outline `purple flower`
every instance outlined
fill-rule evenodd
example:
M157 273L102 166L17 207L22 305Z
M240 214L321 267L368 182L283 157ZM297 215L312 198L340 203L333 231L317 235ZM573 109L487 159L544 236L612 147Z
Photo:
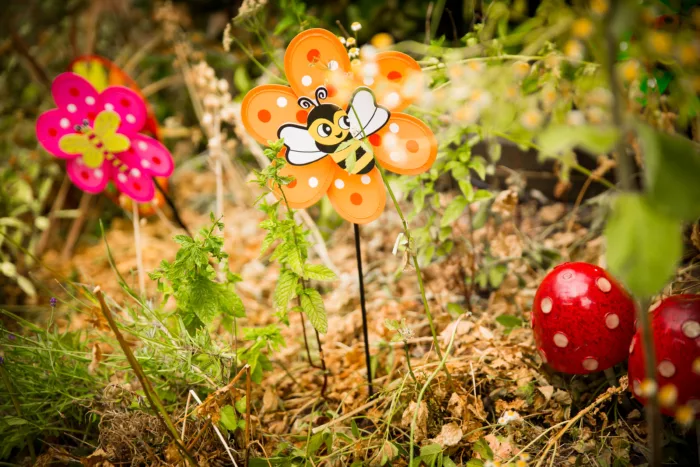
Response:
M0 365L3 365L4 363L4 357L0 356Z
M16 338L17 337L13 334L8 334L8 339L11 340L15 340Z
M50 306L53 308L55 308L57 304L57 299L55 297L51 297L50 300Z

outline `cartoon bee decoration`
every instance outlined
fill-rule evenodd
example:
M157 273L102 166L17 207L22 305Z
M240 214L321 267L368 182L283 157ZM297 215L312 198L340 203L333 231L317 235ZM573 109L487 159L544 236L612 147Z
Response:
M286 123L279 128L278 137L283 139L287 150L287 161L293 165L308 165L329 155L341 168L345 169L347 160L354 154L356 161L350 174L367 174L374 168L375 162L373 153L367 152L362 140L382 129L387 124L391 113L385 108L378 105L372 92L367 87L359 87L354 93L346 110L334 104L320 102L328 97L328 90L322 86L315 90L315 100L305 97L300 97L297 104L304 109L314 108L309 112L306 126Z

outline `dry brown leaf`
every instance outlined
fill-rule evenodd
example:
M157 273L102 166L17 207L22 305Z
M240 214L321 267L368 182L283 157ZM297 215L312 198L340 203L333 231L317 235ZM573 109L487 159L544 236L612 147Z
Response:
M500 461L504 461L512 457L515 452L515 449L508 439L502 441L497 438L494 434L489 434L483 438L488 442L489 446L493 452L494 456L494 460Z
M542 222L546 224L551 224L555 222L561 218L566 212L566 206L562 203L557 203L546 206L544 206L539 210L538 215Z
M541 386L537 388L543 395L545 397L545 401L547 402L551 399L554 392L554 390L553 386L549 385L547 386Z
M101 348L99 343L94 343L92 347L92 358L91 362L88 367L88 374L94 374L97 370L99 366L101 361L103 360L103 356Z
M472 322L464 320L458 321L460 322L454 321L445 327L445 328L440 334L440 336L444 344L444 345L448 345L454 332L455 337L455 341L457 341L458 337L462 336L468 333L474 326Z
M463 419L465 412L466 405L466 401L456 393L452 393L452 394L449 400L447 409L450 414L455 418L461 420Z
M492 212L500 214L505 217L508 217L512 215L518 203L518 192L512 189L509 189L502 191L496 196L491 208Z
M402 415L401 426L410 430L414 414L417 410L415 429L415 442L419 442L427 437L427 432L428 410L427 405L425 401L421 401L420 406L413 401L411 401L408 407Z
M442 426L441 432L434 438L430 441L438 444L443 448L457 445L461 440L463 436L463 431L456 423L452 422Z

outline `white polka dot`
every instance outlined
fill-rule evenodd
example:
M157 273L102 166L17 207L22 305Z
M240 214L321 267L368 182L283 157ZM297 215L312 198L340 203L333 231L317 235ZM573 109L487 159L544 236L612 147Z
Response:
M682 326L682 330L685 336L689 338L694 339L700 336L700 324L696 321L690 320L685 322Z
M69 113L75 113L77 110L77 108L75 104L68 104L67 109Z
M117 179L122 183L126 183L127 179L127 176L123 173L119 173Z
M363 80L363 84L365 84L367 86L371 86L374 82L374 78L372 77L365 77Z
M66 118L62 118L60 121L60 126L65 129L69 128L70 125L70 121Z
M312 82L312 78L308 75L306 75L302 77L301 81L304 86L310 86Z
M318 186L318 179L315 177L311 177L310 179L309 177L308 183L310 187L315 188Z
M548 314L551 312L553 305L552 299L548 297L546 297L540 301L540 307L543 313Z
M286 107L288 102L286 98L284 97L278 97L277 101L276 102L278 107L282 108Z
M568 344L569 342L567 336L562 333L555 333L553 337L553 341L556 346L561 348L565 348Z
M335 187L338 189L343 189L345 185L343 180L341 179L336 179L334 183Z
M548 363L548 361L546 353L541 349L538 350L538 351L541 358L544 363Z
M141 176L141 172L136 168L132 168L130 172L130 173L133 177L137 178Z
M597 370L598 366L599 365L597 360L593 358L589 357L589 358L584 359L582 363L583 368L589 371L593 371Z
M370 184L371 180L370 176L366 174L364 174L363 176L362 174L361 180L362 184L366 185Z
M94 105L95 103L95 98L91 96L87 96L85 99L85 103L88 105Z
M391 123L389 127L390 131L395 134L398 133L399 129L399 125L396 123Z
M150 162L147 160L143 159L141 162L141 166L146 169L148 169L150 166Z
M603 292L606 293L610 292L612 286L610 282L610 281L603 277L601 277L596 280L596 284L599 289Z
M617 314L613 313L609 313L605 318L605 322L606 326L610 329L615 329L619 326L620 322L619 316Z
M662 360L658 365L658 370L661 375L666 378L671 378L675 374L676 370L675 366L671 361L667 360Z
M395 134L390 133L388 133L384 135L383 141L383 145L388 149L393 149L397 146L398 140L398 139Z
M82 166L84 166L85 165L82 157L81 157L77 159L76 160L77 165Z
M633 383L633 389L634 393L638 396L641 396L642 393L641 388L641 382L638 380L634 380Z
M132 124L136 122L136 119L134 115L133 114L129 114L126 116L126 120L127 122Z
M384 102L388 107L393 108L397 106L400 102L401 98L397 92L390 92L386 97Z
M112 111L114 110L114 106L110 103L106 103L104 106L104 109L108 111Z
M329 70L334 71L338 69L339 67L338 61L332 60L328 62L328 66Z
M390 153L390 158L391 160L396 162L401 161L404 157L404 153L399 151L394 151Z
M141 151L145 151L149 148L148 147L147 143L143 141L139 141L138 143L138 147Z
M571 280L574 276L574 275L573 271L569 270L565 270L561 275L561 278L566 281L567 281Z
M94 172L95 177L99 179L101 179L103 176L103 171L100 169L96 169Z

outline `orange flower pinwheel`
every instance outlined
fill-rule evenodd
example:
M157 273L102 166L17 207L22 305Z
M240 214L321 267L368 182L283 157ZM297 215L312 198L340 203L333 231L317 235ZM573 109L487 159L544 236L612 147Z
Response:
M386 200L385 188L374 160L392 172L409 175L421 173L429 169L437 156L437 141L431 129L419 119L401 112L415 100L422 88L421 68L414 59L400 52L381 52L362 62L355 60L351 62L345 47L335 35L323 29L311 29L298 34L287 47L284 60L285 71L290 86L267 84L251 89L242 102L242 121L247 131L262 145L284 138L284 147L280 154L289 163L281 170L281 175L295 177L291 184L275 190L283 189L291 208L307 208L327 194L336 211L345 219L356 224L364 224L376 219L383 211Z

